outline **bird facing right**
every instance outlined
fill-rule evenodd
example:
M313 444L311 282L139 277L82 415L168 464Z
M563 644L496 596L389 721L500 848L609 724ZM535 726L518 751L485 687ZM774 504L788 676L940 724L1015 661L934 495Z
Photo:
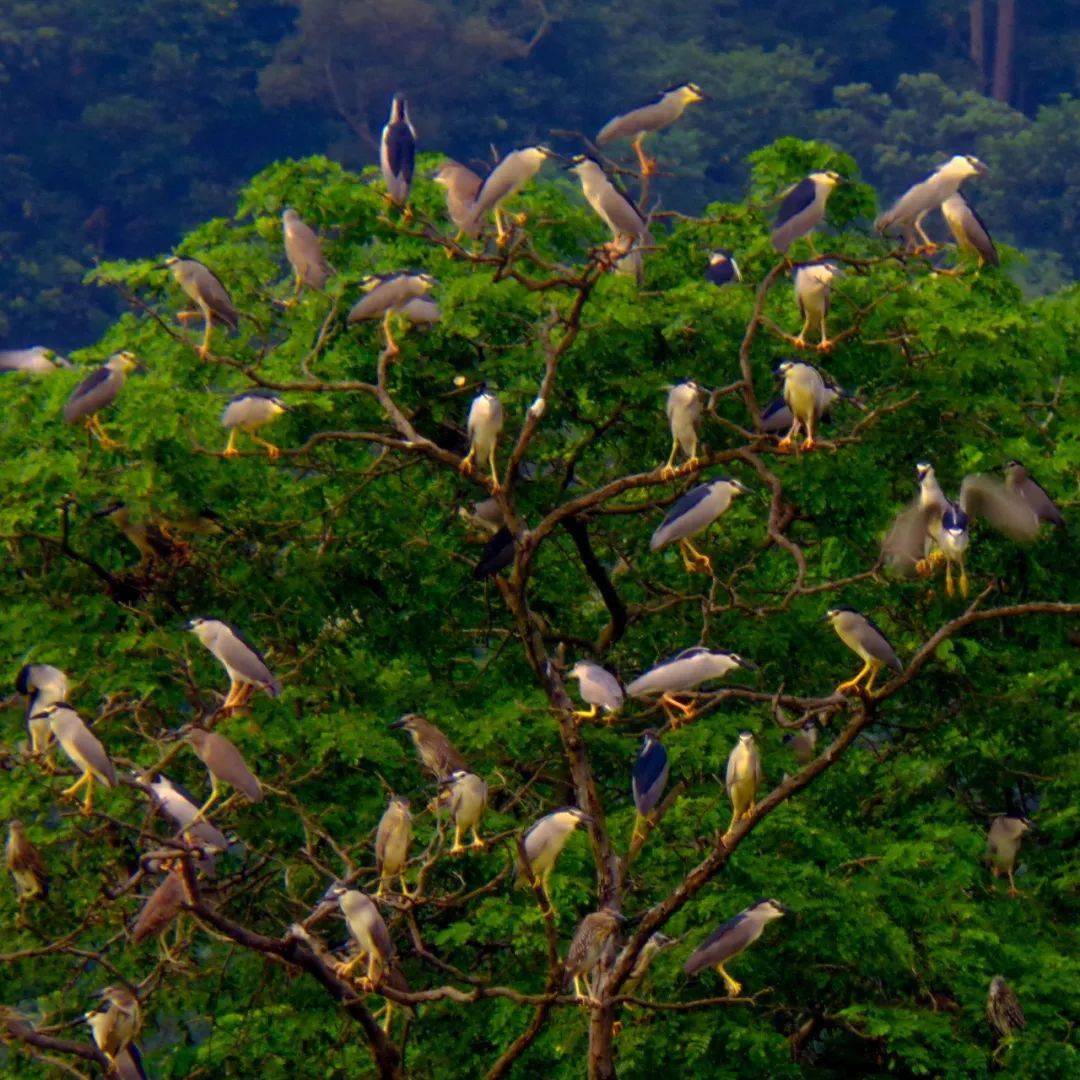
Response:
M713 967L721 976L730 995L735 996L741 992L743 986L730 976L725 969L725 963L757 941L767 924L789 913L788 909L775 899L761 899L723 924L696 949L684 964L684 973L691 977L707 967Z

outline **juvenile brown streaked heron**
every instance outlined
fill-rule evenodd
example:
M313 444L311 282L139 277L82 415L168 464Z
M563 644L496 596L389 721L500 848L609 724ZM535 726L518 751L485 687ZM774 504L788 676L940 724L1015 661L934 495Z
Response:
M558 857L578 825L589 820L587 814L575 807L564 807L550 813L541 818L526 832L522 841L524 856L534 880L538 880L549 907L554 912L549 883L551 874ZM527 879L519 866L518 885L525 883Z
M97 1046L114 1065L117 1058L136 1038L142 1026L142 1012L137 996L127 986L113 985L101 991L102 1004L84 1015L90 1028Z
M132 942L137 945L154 938L160 937L181 913L186 896L182 875L179 869L169 868L155 890L148 896L131 927L130 933ZM162 947L168 956L168 951L162 941Z
M188 723L178 731L178 736L188 743L192 750L206 767L211 779L211 794L198 812L200 817L204 817L210 807L220 796L221 784L228 784L243 795L250 803L260 803L263 798L262 788L258 780L248 767L241 753L228 738L216 731L210 731Z
M726 963L757 941L768 923L789 913L788 909L775 899L761 899L723 924L693 952L684 965L684 972L691 977L707 967L712 967L720 974L730 995L736 996L742 991L742 985L730 976L724 967Z
M742 282L741 272L735 260L733 252L728 249L719 248L711 252L705 274L707 279L715 285L721 287L728 284Z
M839 266L830 262L816 262L797 265L792 272L793 287L799 312L803 319L803 324L795 340L798 345L805 346L807 333L816 326L820 328L820 344L815 347L822 351L829 349L832 344L827 335L827 318L831 301L831 288L834 281L840 274Z
M486 465L489 469L494 491L499 491L501 487L497 469L496 453L498 438L504 423L503 407L497 395L485 386L472 402L467 419L467 429L469 440L469 449L460 466L462 472L468 473Z
M339 974L348 979L357 966L366 958L367 962L366 983L372 989L377 988L394 960L394 950L388 929L374 901L363 892L346 888L343 884L333 883L323 898L327 900L337 900L351 935L360 948L353 958L339 967Z
M218 619L194 618L185 627L215 656L225 669L230 679L230 690L221 707L224 710L242 707L249 699L255 687L261 688L273 699L281 694L281 684L271 673L261 653L248 641L237 627Z
M812 365L801 361L786 360L777 365L776 372L783 381L783 398L791 416L791 427L778 443L778 450L785 451L791 448L801 426L805 431L805 439L801 447L803 451L815 450L818 426L831 404L839 398L852 399L851 395L835 384L829 375Z
M5 847L5 865L13 881L19 908L28 903L47 898L49 879L42 857L28 836L22 822L16 818L10 822Z
M235 445L237 431L245 432L252 440L265 448L270 459L274 461L280 454L280 449L256 434L257 430L275 421L289 409L277 392L261 388L257 388L240 393L233 397L223 410L220 420L221 426L229 431L228 441L222 453L225 458L234 457L239 453Z
M412 836L412 822L409 800L399 796L392 796L378 826L375 839L375 856L379 879L376 897L385 895L387 882L395 877L399 879L402 895L410 896L405 877Z
M69 689L69 682L65 673L54 666L45 664L27 664L21 668L16 678L15 685L16 692L27 700L24 715L30 741L31 753L36 756L43 754L48 748L53 738L46 714L39 715L46 706L66 701ZM51 765L46 761L46 767L51 769Z
M381 318L386 348L389 354L395 355L401 350L393 338L392 317L413 299L425 297L437 284L436 279L426 272L409 270L392 273L370 275L361 280L358 287L366 294L349 310L346 323L351 326L361 322Z
M124 351L115 354L77 386L68 399L63 410L63 419L70 424L83 420L88 431L96 438L103 449L117 449L122 445L108 436L96 414L109 405L116 399L126 380L127 375L138 367L139 363L133 353Z
M456 238L459 242L463 236L475 237L481 232L482 223L473 216L473 205L483 184L482 178L466 166L449 159L441 165L432 176L433 181L446 189L447 211L451 221L459 230Z
M608 908L603 908L584 917L578 926L569 947L564 965L565 979L572 980L576 999L585 1004L597 1004L590 994L586 994L582 987L582 979L588 979L600 961L608 945L616 935L625 917Z
M393 97L388 121L382 131L380 142L380 167L391 203L399 208L407 204L414 172L416 145L416 132L410 120L405 94L397 93Z
M662 797L669 775L668 755L655 730L647 729L642 736L642 742L632 770L632 793L636 811L632 840L639 834L644 823L650 816Z
M589 706L589 710L578 710L573 713L574 717L581 719L593 719L602 708L607 717L613 716L622 706L624 699L624 691L618 679L606 669L593 661L583 659L578 661L567 671L567 678L578 680L580 697Z
M667 461L661 471L662 478L669 479L677 473L674 464L677 453L681 451L686 459L686 467L693 469L698 465L698 428L705 402L709 396L709 392L690 377L668 387L666 403L666 412L672 436L672 447Z
M837 692L842 694L860 687L863 679L869 674L869 680L861 687L868 695L872 690L873 684L880 670L886 666L898 672L903 672L903 665L884 633L869 617L849 607L837 607L829 610L825 616L843 643L863 660L864 666L852 679L842 682L837 688Z
M643 175L648 176L655 172L656 162L645 155L642 144L645 135L663 129L679 119L688 105L706 100L707 96L693 81L668 87L659 93L653 101L611 119L597 134L596 143L601 146L620 139L631 139Z
M116 786L116 775L114 767L103 746L70 705L62 702L45 706L37 715L46 714L53 735L66 755L81 772L80 778L61 793L62 797L74 796L82 788L86 788L82 813L89 814L92 808L94 780L108 788Z
M314 230L304 222L296 210L287 207L282 216L283 238L285 253L295 277L295 290L293 296L285 305L290 306L298 301L304 287L321 292L334 271L322 252L320 239Z
M124 502L115 502L94 513L94 516L106 519L138 550L140 556L139 567L144 567L156 560L166 560L183 554L186 548L182 542L172 539L160 525L155 522L133 516L131 509Z
M763 779L763 773L760 754L752 733L746 730L740 733L738 740L728 757L725 776L725 788L732 805L733 813L728 832L744 817L752 813L755 807L756 795Z
M1000 815L993 819L989 829L987 843L987 857L992 873L995 878L1005 874L1009 882L1009 895L1015 897L1021 895L1015 886L1014 875L1017 858L1023 837L1032 827L1031 821L1025 817L1014 815Z
M992 979L989 987L986 1008L986 1015L988 1023L995 1035L1004 1040L1010 1039L1014 1033L1023 1030L1026 1026L1026 1018L1015 993L1002 976L998 975Z
M463 757L446 736L438 727L418 714L408 713L389 724L391 729L399 729L407 731L411 738L421 763L432 775L436 781L442 782L458 771L468 771L468 767Z
M1016 460L1010 460L1004 467L1006 491L1011 495L1018 496L1024 500L1036 515L1040 523L1046 522L1061 527L1065 527L1065 521L1058 507L1045 490L1031 475L1025 466Z
M683 650L654 666L629 684L626 691L630 697L639 698L660 694L659 702L673 728L681 722L670 710L679 709L685 721L694 711L694 706L682 703L677 697L679 693L695 689L705 682L723 677L733 670L756 670L755 664L733 652L701 646L694 646Z
M651 538L650 551L657 551L673 543L678 543L687 572L712 572L711 559L693 546L691 538L705 531L728 510L736 496L749 490L743 483L730 477L718 477L692 489L675 502Z
M59 355L52 349L40 345L23 349L0 350L0 372L24 372L32 374L49 374L61 368L69 369L73 366L70 361Z
M835 171L814 172L787 191L780 206L771 236L773 245L778 252L785 254L792 243L801 238L809 236L825 219L827 202L835 187L844 181Z
M980 266L987 264L994 266L1000 265L1000 258L988 228L975 210L967 201L963 195L958 191L942 202L941 210L959 250L977 255Z
M168 268L184 293L196 304L197 312L182 312L179 316L182 322L200 314L204 323L204 335L198 350L199 357L204 358L209 354L212 330L215 324L223 325L234 331L238 328L240 316L227 290L220 280L206 265L195 259L172 256L165 260L164 266Z
M461 839L465 832L471 832L473 838L470 846L475 849L482 849L486 846L478 830L487 805L488 785L479 775L463 770L457 770L442 782L443 791L439 797L447 801L454 826L454 838L450 854L457 854L467 849Z
M500 246L505 243L508 235L503 222L501 207L503 203L524 187L536 174L546 160L555 156L550 149L540 144L509 152L496 166L483 182L471 207L468 228L479 229L487 214L493 213L497 234L497 242ZM518 222L523 223L525 218L519 215Z

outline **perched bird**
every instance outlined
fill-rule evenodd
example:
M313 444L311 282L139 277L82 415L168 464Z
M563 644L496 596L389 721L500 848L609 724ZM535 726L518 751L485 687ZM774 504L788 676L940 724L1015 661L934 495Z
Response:
M185 890L180 870L169 868L160 883L145 901L131 928L131 939L137 945L161 935L181 913L185 897Z
M506 242L507 234L502 218L501 205L515 194L533 178L546 160L555 156L550 149L540 144L511 152L504 157L483 182L473 202L465 231L479 230L486 215L493 212L497 231L497 242L501 245ZM519 223L523 223L524 218L518 217Z
M256 686L261 688L273 699L281 693L281 684L270 672L261 653L247 640L236 626L217 619L194 618L185 627L219 660L231 679L229 692L220 709L224 710L242 707L247 702Z
M831 404L838 398L850 398L849 394L834 383L830 376L811 364L793 360L784 360L777 366L776 373L783 381L783 397L791 415L791 427L778 444L778 449L786 451L792 446L801 425L807 434L801 448L805 451L812 451L816 446L815 438L819 424Z
M636 810L636 815L633 836L637 836L645 819L649 818L662 797L669 775L668 755L656 732L648 728L642 735L642 742L632 770L632 793Z
M226 288L210 269L198 260L173 256L165 260L164 266L169 269L180 288L196 304L197 312L182 312L179 316L182 322L201 315L204 325L204 335L197 352L204 359L209 353L212 329L215 324L221 324L234 331L239 327L239 315Z
M499 531L505 524L505 518L497 499L493 497L488 497L473 503L471 509L466 507L459 507L458 512L459 517L478 532L483 533L490 537Z
M30 348L10 350L0 350L0 373L21 371L33 374L46 374L54 372L59 368L69 368L73 366L68 360L49 348L41 346L30 347Z
M451 221L459 230L457 237L458 242L464 236L474 237L479 234L482 223L473 216L473 206L484 181L473 170L453 160L447 160L434 172L432 180L446 189L447 211Z
M692 546L690 538L705 531L726 512L737 495L749 491L739 480L727 477L718 477L692 489L677 500L651 538L650 550L657 551L673 543L678 543L686 570L691 573L698 571L712 573L711 559Z
M705 402L709 396L709 392L691 378L669 386L666 404L666 412L672 436L672 448L661 474L666 478L673 477L676 471L674 464L676 454L681 451L686 458L686 466L691 469L697 467L698 427Z
M586 155L576 155L568 167L580 180L583 194L591 207L612 232L616 248L622 255L627 252L632 243L652 244L647 221L628 195L615 184L596 160Z
M1016 1032L1023 1030L1026 1026L1026 1019L1015 992L999 974L991 980L988 993L986 1009L987 1020L993 1032L1001 1039L1008 1039Z
M414 171L416 144L416 133L409 117L406 98L403 94L398 93L393 96L389 118L382 131L380 145L380 167L391 203L402 208L407 203Z
M726 249L717 249L710 253L708 266L706 270L706 278L719 287L734 282L742 282L742 275L731 251Z
M588 977L597 965L610 941L614 938L624 917L608 907L584 916L576 930L568 950L564 966L565 976L568 981L572 980L576 997L586 1003L592 1000L582 989L581 979Z
M35 755L43 753L51 744L51 728L43 711L46 706L66 701L70 684L65 673L52 665L42 664L27 664L20 669L15 682L16 692L27 699L24 715L30 740L31 753Z
M909 244L913 239L913 234L917 234L924 246L918 251L931 251L937 248L922 228L922 220L933 210L941 206L946 199L957 192L965 181L973 177L988 175L988 170L983 163L972 155L956 155L939 167L928 177L911 188L895 202L890 209L878 217L874 228L881 233L900 228Z
M782 396L771 401L761 413L760 430L765 433L781 435L787 433L795 421L795 417L786 400ZM832 407L839 399L849 402L860 408L864 408L855 396L832 383L822 374L824 386L823 394L824 406L821 410L819 421L824 422L829 420Z
M171 538L161 526L153 521L137 519L133 516L130 508L123 502L115 502L96 512L94 516L106 519L139 551L140 556L139 567L160 560L167 560L185 553L186 545Z
M686 716L693 713L695 707L685 705L678 700L677 694L693 689L710 680L722 677L735 669L754 670L756 665L732 652L695 646L681 651L651 668L628 685L627 692L631 697L639 698L656 693L661 693L660 703L673 727L679 723L669 709L676 708Z
M621 993L626 996L633 996L656 956L661 952L676 944L677 940L657 930L650 936L639 954L634 966L621 987Z
M348 325L381 317L387 350L391 355L401 351L393 337L391 321L394 314L401 311L410 301L426 296L437 283L434 277L426 272L414 271L403 271L390 274L370 275L361 280L359 287L365 294L352 308L347 317Z
M809 763L815 755L819 731L815 721L812 717L804 721L800 729L785 735L783 741L793 752L797 761L803 765Z
M706 96L696 84L689 82L669 87L660 92L652 102L615 117L605 124L596 137L596 144L603 146L617 140L630 139L641 168L642 174L647 176L655 172L656 162L645 155L642 144L645 135L665 128L680 118L688 105L706 100Z
M202 819L195 799L180 786L159 774L156 780L146 787L152 801L159 810L175 824L178 829L208 848L223 852L227 851L230 845L227 837L212 824Z
M63 409L64 421L70 424L83 420L87 429L104 449L116 449L121 445L107 435L97 416L98 412L112 403L118 395L126 380L127 375L140 366L133 353L125 351L115 354L79 384L69 397Z
M53 735L67 756L81 772L79 779L61 793L62 797L72 796L85 787L86 791L83 806L83 814L89 814L92 808L93 787L95 779L108 789L116 786L116 775L114 767L103 746L70 705L62 702L45 706L37 715L47 717Z
M250 770L239 751L229 739L215 731L209 731L189 723L181 728L178 734L189 746L206 767L211 779L211 794L198 812L200 817L204 816L212 804L219 798L221 783L229 784L252 803L262 802L263 794L259 781Z
M869 678L863 689L870 694L875 679L881 668L887 666L898 672L903 671L903 665L882 630L868 617L848 607L837 607L829 610L825 617L842 641L864 661L864 666L853 678L842 683L837 688L837 693L845 693L860 686L862 679L869 673Z
M320 240L315 231L304 222L296 210L289 208L283 212L282 218L284 249L295 278L295 292L288 304L293 305L297 302L304 287L321 292L334 271L322 252Z
M579 692L582 700L590 706L589 710L573 712L575 717L583 719L594 718L600 708L610 717L619 711L624 701L624 692L619 680L602 666L592 661L583 659L577 661L567 673L568 678L575 679L579 682Z
M684 965L684 972L690 977L707 967L714 967L723 979L730 995L738 995L743 987L726 972L724 964L742 952L757 940L768 923L789 913L788 909L775 899L761 899L722 925L693 952Z
M744 817L752 813L755 807L756 795L763 778L763 774L760 755L752 733L745 731L740 733L738 740L728 758L725 776L725 788L734 809L729 831Z
M1000 877L1004 872L1009 882L1009 895L1014 896L1020 895L1015 886L1014 873L1017 857L1023 836L1033 827L1031 821L1025 817L1013 815L1001 815L993 819L988 832L987 857L994 877Z
M485 464L489 467L493 488L497 492L501 487L497 471L496 454L497 441L504 423L503 407L497 395L485 386L471 404L467 421L467 429L469 440L469 449L460 466L462 472L471 472L477 466L482 468Z
M967 597L969 588L965 559L970 539L970 524L977 519L984 519L999 532L1018 542L1029 542L1037 536L1040 518L1020 489L987 474L969 474L962 480L959 501L953 502L945 496L937 480L934 467L921 461L916 467L919 490L913 502L897 515L883 543L883 554L888 565L903 575L930 574L941 561L946 563L946 592L952 597L954 590L952 572L954 564L959 568L959 587L962 595Z
M941 202L941 210L947 224L954 237L959 250L975 254L978 258L980 266L988 263L993 266L1000 266L1000 258L989 231L982 219L961 193L958 191Z
M439 305L428 297L415 297L400 308L398 313L409 323L414 326L429 327L439 322L442 314Z
M255 442L266 448L268 457L274 461L280 454L281 449L255 434L258 429L276 420L289 409L276 392L259 387L234 396L223 410L220 421L222 427L229 431L228 441L222 452L224 457L233 457L239 453L235 445L237 431L243 431Z
M1026 467L1016 460L1011 460L1004 466L1006 491L1011 495L1019 495L1035 513L1040 523L1048 522L1054 525L1064 527L1065 521L1058 507L1039 483L1032 478Z
M478 829L487 805L488 791L486 782L479 775L460 769L455 771L442 783L448 802L455 832L453 845L450 850L451 855L465 850L462 840L463 833L471 831L473 838L471 847L482 849L486 844L479 834Z
M463 757L439 728L418 714L407 713L389 725L391 729L401 729L407 731L411 738L423 766L440 783L459 771L467 772L468 768Z
M829 311L832 282L840 273L839 266L830 262L798 264L792 271L793 286L799 312L803 319L803 324L795 340L800 347L806 345L806 335L814 325L820 326L820 340L819 349L826 350L832 346L827 336L827 316Z
M5 848L5 865L13 881L19 906L47 897L49 880L41 855L30 840L21 821L14 819L10 822Z
M409 800L398 796L392 796L378 826L375 839L375 852L376 864L379 875L379 883L376 896L381 897L385 892L387 882L395 877L399 878L402 894L409 897L405 874L412 837L412 822Z
M484 546L480 559L474 568L473 573L474 578L479 580L495 574L513 563L516 551L514 536L507 527L503 525Z
M357 890L350 890L340 883L333 883L324 896L324 900L337 900L351 935L360 947L356 955L339 968L339 974L348 978L358 964L366 957L368 963L366 978L371 988L377 987L394 962L394 950L388 929L374 901L367 895Z
M785 254L792 243L801 238L807 236L824 221L828 199L837 185L842 183L842 177L834 171L812 173L787 191L781 204L772 232L772 243L778 252Z
M525 834L521 842L524 859L534 880L538 879L547 902L552 909L549 881L554 865L571 835L580 824L589 820L586 814L576 807L565 807L554 811L539 819ZM519 867L518 884L524 883L528 878Z
M103 1004L85 1014L85 1019L90 1027L96 1045L114 1065L117 1058L136 1038L142 1025L142 1012L137 996L127 986L115 985L105 988L100 994Z

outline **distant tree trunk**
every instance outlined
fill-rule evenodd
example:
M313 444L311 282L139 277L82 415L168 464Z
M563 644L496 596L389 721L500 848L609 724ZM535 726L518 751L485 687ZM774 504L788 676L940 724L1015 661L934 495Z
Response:
M1013 67L1016 25L1016 0L998 0L997 9L997 19L992 96L999 101L1007 102L1012 98Z
M979 90L984 92L987 81L985 46L985 17L984 0L970 0L969 7L970 46L969 51L970 58L976 70Z

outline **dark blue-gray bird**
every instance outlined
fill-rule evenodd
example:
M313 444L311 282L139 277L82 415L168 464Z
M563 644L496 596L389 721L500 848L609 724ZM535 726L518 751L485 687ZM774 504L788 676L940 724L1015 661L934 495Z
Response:
M80 383L68 398L63 410L64 421L70 424L83 419L88 431L96 438L103 449L116 449L122 445L107 435L96 414L114 401L125 383L128 374L140 366L136 358L130 351L123 351L113 355L101 366Z
M791 417L791 427L780 440L777 449L784 452L790 449L801 427L805 430L805 438L801 448L804 452L815 450L818 426L832 404L839 398L851 400L852 396L835 384L829 375L813 365L801 361L785 360L777 366L776 373L783 381L783 398ZM763 413L763 431L766 418Z
M781 204L772 232L772 242L777 251L784 255L793 242L808 235L825 220L827 202L835 187L842 182L842 177L834 171L812 173L787 191Z
M1036 515L1040 523L1046 522L1056 526L1065 527L1065 521L1058 507L1045 490L1031 475L1025 466L1016 460L1010 460L1004 467L1006 489L1009 494L1018 496L1023 499Z
M898 672L903 671L903 665L884 633L869 617L849 607L837 607L829 610L825 617L842 641L863 660L864 666L852 679L842 682L837 688L838 693L845 693L860 686L864 678L869 675L864 690L869 694L879 671L887 666Z
M230 690L220 709L225 710L242 707L250 697L255 687L261 687L272 699L281 693L281 684L271 673L262 655L234 625L215 619L193 618L186 627L222 664L230 678Z
M1014 873L1017 858L1023 836L1033 827L1029 818L1017 815L1001 815L994 818L989 828L987 844L987 857L994 877L1007 876L1009 883L1009 895L1014 896L1020 895L1015 886Z
M66 702L70 684L65 673L52 665L42 664L29 664L22 667L16 677L15 686L16 692L27 700L24 715L30 741L31 754L40 755L50 746L51 732L47 716L40 715L46 706Z
M598 710L603 709L607 717L613 717L622 706L624 699L624 692L619 680L602 666L592 661L583 659L577 661L567 673L567 677L578 681L580 695L583 701L591 707L587 710L573 712L574 717L582 719L591 719L596 716Z
M513 563L515 556L515 543L513 534L506 526L502 526L485 544L479 560L473 570L473 576L477 581L492 576Z
M941 209L946 222L953 235L959 250L975 254L978 258L980 266L988 263L993 266L1000 266L1000 258L988 229L982 219L959 191L942 202Z
M711 282L719 287L734 282L742 282L742 276L733 254L729 249L717 249L710 253L708 266L706 270L706 278Z
M748 488L738 480L728 477L719 477L692 489L677 500L651 538L650 550L657 551L673 543L678 543L687 572L712 572L711 560L693 546L689 539L707 529L727 511L736 495L748 492Z
M415 166L416 133L409 117L406 97L398 92L393 97L388 121L382 131L380 146L380 166L390 200L395 206L404 207L408 199Z
M504 157L483 182L471 208L468 229L479 229L486 215L493 212L497 231L497 244L505 244L508 235L503 222L501 206L504 202L515 194L533 178L546 160L555 156L550 149L540 144L511 152ZM519 215L516 220L520 224L524 224L525 216Z
M621 139L630 139L644 177L655 172L656 162L645 155L642 144L645 135L663 129L679 119L688 105L706 100L707 96L693 81L668 87L659 93L653 101L611 119L598 133L595 141L600 147Z
M628 696L638 698L661 694L659 701L673 727L680 721L670 711L673 707L689 717L695 706L682 703L676 695L696 688L707 681L723 677L733 670L756 670L756 665L733 652L699 646L695 646L683 650L656 665L631 682L627 688Z
M586 1004L596 1004L595 999L583 990L581 980L589 977L600 961L609 943L615 936L624 917L608 907L584 916L575 933L564 964L565 978L572 981L575 994L579 1001Z
M674 463L677 452L681 451L686 458L686 467L693 468L697 466L698 427L705 403L710 393L693 379L686 379L669 387L666 403L666 412L672 436L672 448L667 461L662 469L662 476L670 479L676 472Z
M222 453L224 457L235 457L239 452L235 445L237 431L245 432L252 440L265 448L270 459L276 459L280 454L280 449L257 435L256 430L271 423L289 410L286 404L275 391L257 388L235 395L224 408L220 420L221 426L229 431L228 441Z
M532 825L523 837L522 844L523 853L534 880L538 880L549 906L554 910L551 900L549 881L554 865L570 837L580 824L589 820L588 816L577 807L564 807L547 814ZM517 880L519 886L528 880L520 867Z
M165 260L164 266L169 268L174 278L183 291L196 305L197 311L178 313L182 322L201 316L204 323L204 335L198 350L199 356L205 358L209 352L212 329L216 323L235 331L239 324L239 315L226 288L213 272L198 260L173 256Z
M789 909L774 899L761 899L722 925L693 952L684 965L684 972L691 977L707 967L713 967L721 976L730 995L735 996L741 992L743 986L730 976L724 967L727 962L758 940L768 923L789 913Z
M29 347L31 348L8 350L0 350L0 373L21 371L33 374L49 374L61 368L69 369L73 366L68 360L49 348L41 346Z
M1001 975L992 978L989 988L986 1007L987 1020L994 1034L1004 1041L1010 1039L1014 1033L1023 1030L1026 1026L1026 1018L1015 993Z
M644 822L650 815L662 797L669 775L669 762L666 750L660 741L656 731L649 729L642 734L642 742L632 770L632 792L636 810L636 816L632 839L638 835Z
M286 256L295 276L295 289L293 297L285 303L289 307L297 302L304 287L321 292L334 271L323 254L319 237L302 219L295 209L288 208L282 214L283 240Z
M744 730L739 736L737 743L730 753L727 762L725 776L725 789L732 804L733 814L729 830L735 826L742 818L753 812L755 805L757 792L763 778L763 773L760 755L752 733Z
M386 274L372 274L361 280L359 287L365 294L351 309L347 317L347 324L351 326L363 321L382 318L386 350L392 355L400 351L393 337L391 322L393 315L401 310L413 299L425 297L438 283L433 276L425 272L409 270Z
M820 342L817 348L823 351L832 347L827 335L827 318L831 301L831 290L833 282L840 274L839 266L830 262L816 262L797 265L792 272L793 287L799 312L803 319L803 324L795 340L799 346L806 346L806 334L815 326L820 327Z

